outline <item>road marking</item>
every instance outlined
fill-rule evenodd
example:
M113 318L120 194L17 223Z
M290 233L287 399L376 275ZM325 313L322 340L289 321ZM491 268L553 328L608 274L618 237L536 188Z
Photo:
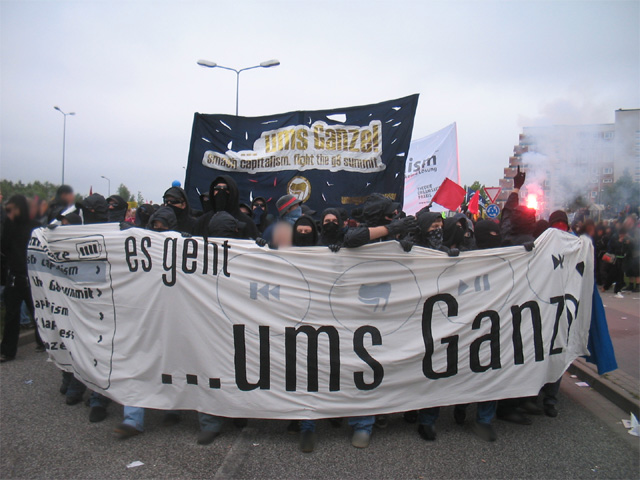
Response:
M255 428L245 427L242 431L225 457L220 467L213 478L215 480L237 478L236 473L243 464L243 459L246 457L253 445L257 432Z

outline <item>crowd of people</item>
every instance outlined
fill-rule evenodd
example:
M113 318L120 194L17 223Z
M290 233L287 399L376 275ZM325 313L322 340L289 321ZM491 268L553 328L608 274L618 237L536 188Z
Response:
M16 358L22 308L34 315L27 269L27 244L33 229L50 224L73 225L118 222L121 228L145 228L159 232L175 231L186 235L222 238L252 239L263 248L287 248L323 246L332 252L375 242L392 241L408 252L414 245L444 252L453 257L465 251L521 245L530 250L535 239L547 229L552 228L590 237L595 247L597 282L605 292L613 285L616 296L620 297L625 289L637 292L640 285L640 232L637 215L630 211L612 220L596 223L589 218L570 219L564 211L555 211L546 219L536 219L536 211L519 203L519 190L525 182L525 174L519 171L514 180L515 188L504 206L500 220L478 219L467 213L435 213L427 206L414 216L403 214L400 204L380 194L373 194L359 207L348 212L343 208L328 208L318 215L293 195L284 195L272 204L261 196L243 204L237 185L231 177L220 175L210 185L209 193L200 194L200 209L196 210L190 203L184 190L175 184L164 192L162 205L142 204L132 211L124 199L116 195L105 198L99 194L91 194L77 205L72 187L62 185L50 203L14 195L2 206L1 221L3 299L6 311L0 361L6 362ZM494 418L524 425L533 423L528 414L556 417L559 381L544 386L537 397L477 403L473 432L484 440L493 441L498 437L492 423ZM385 415L348 418L348 424L353 428L352 445L359 448L368 447L374 426L384 428L388 422ZM418 433L424 440L435 441L439 407L402 413L407 423L418 423ZM144 431L144 408L124 406L124 419L114 432L122 439L134 437ZM67 406L83 403L86 386L70 373L64 371L60 391L65 396ZM200 431L197 442L204 445L213 442L221 432L224 419L199 412ZM290 421L287 431L300 434L300 447L303 452L314 451L316 421ZM90 406L89 421L98 422L105 420L110 399L93 391L88 400ZM461 425L466 421L467 405L458 405L453 409L455 422ZM165 412L164 424L180 422L181 412ZM36 329L37 350L46 351ZM247 419L234 419L233 423L240 427L246 425ZM331 419L332 426L341 426L341 419Z

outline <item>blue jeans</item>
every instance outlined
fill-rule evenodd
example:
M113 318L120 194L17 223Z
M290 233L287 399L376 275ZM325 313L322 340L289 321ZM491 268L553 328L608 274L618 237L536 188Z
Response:
M200 426L201 431L220 432L222 427L223 421L222 417L212 415L198 412L198 418Z
M487 402L480 402L477 404L476 421L477 423L490 424L496 412L497 405L497 401L489 401ZM431 408L419 410L419 423L422 425L435 425L436 421L439 417L440 407L433 407ZM468 405L456 405L455 409L466 409Z
M20 315L20 324L21 326L26 325L31 325L32 321L26 304L25 302L22 302L21 306Z
M355 431L362 430L366 431L371 434L373 426L375 422L375 416L363 416L361 417L352 417L348 419L348 423ZM300 423L300 428L301 432L309 431L311 432L315 432L316 424L316 420L302 420Z

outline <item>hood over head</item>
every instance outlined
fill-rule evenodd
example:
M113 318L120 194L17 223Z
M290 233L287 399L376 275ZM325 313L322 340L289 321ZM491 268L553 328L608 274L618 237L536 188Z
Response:
M318 233L317 228L315 222L311 217L307 216L302 216L294 223L293 230L293 246L301 247L306 246L314 246L318 244ZM311 232L306 234L302 234L297 231L297 227L300 225L303 225L311 227Z
M460 219L456 219L455 217L451 217L444 220L443 233L443 245L450 248L455 246L457 248L461 247L465 239L465 228L462 227Z
M135 221L135 226L145 228L148 223L150 218L155 212L153 205L149 204L143 204L138 206L136 210Z
M239 210L239 191L237 185L234 179L227 175L220 175L211 182L209 190L209 205L211 210L215 212L225 211L234 214ZM227 184L227 189L218 191L218 195L215 195L216 189L214 188L220 184Z
M511 217L511 235L531 235L533 232L535 227L536 221L535 217L536 213L534 209L519 205L514 210Z
M389 221L385 218L392 215L394 203L389 198L377 193L374 193L368 197L363 205L362 214L362 219L367 226L371 227L388 225Z
M83 212L84 224L91 224L108 222L108 204L105 198L101 195L97 193L94 193L83 200L81 204L82 212Z
M148 230L154 230L154 222L159 221L163 223L166 226L168 230L176 230L177 226L177 218L175 214L173 209L167 206L162 206L154 213L150 217L147 226Z
M28 222L30 218L29 207L28 202L25 196L20 194L16 194L11 196L7 202L7 204L13 204L20 214L14 219L13 223L24 223Z
M475 226L475 239L477 248L480 249L496 248L501 246L502 242L501 233L499 224L491 220L479 220Z
M108 208L107 215L109 222L121 222L125 220L126 214L128 208L128 204L121 196L117 195L112 195L106 199L108 204Z
M244 223L239 221L228 212L224 211L214 213L209 222L207 232L209 237L228 238L242 238L242 231L245 227Z

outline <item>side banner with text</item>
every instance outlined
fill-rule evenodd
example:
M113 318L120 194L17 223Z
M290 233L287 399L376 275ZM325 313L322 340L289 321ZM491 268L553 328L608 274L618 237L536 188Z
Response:
M121 232L116 224L35 229L28 249L29 270L38 327L51 358L61 369L72 372L90 388L124 405L154 408L195 410L222 416L291 419L338 417L394 412L536 394L545 383L556 381L577 356L586 354L593 283L593 252L591 242L556 230L546 231L537 241L532 252L519 247L463 253L457 257L417 247L407 254L395 241L332 253L323 247L271 250L240 240L189 238L134 228Z
M330 206L344 206L348 208L361 203L372 193L382 193L399 202L403 202L404 166L410 143L418 95L370 105L328 110L292 112L260 117L243 117L228 115L195 114L185 184L185 189L193 206L200 206L198 192L208 192L211 181L222 174L231 176L238 183L241 203L259 196L275 200L286 194L292 194L318 212Z
M428 204L446 177L460 184L456 122L434 133L411 142L405 171L404 204L404 211L410 214L414 214ZM442 206L434 204L430 211L439 211L446 210Z

